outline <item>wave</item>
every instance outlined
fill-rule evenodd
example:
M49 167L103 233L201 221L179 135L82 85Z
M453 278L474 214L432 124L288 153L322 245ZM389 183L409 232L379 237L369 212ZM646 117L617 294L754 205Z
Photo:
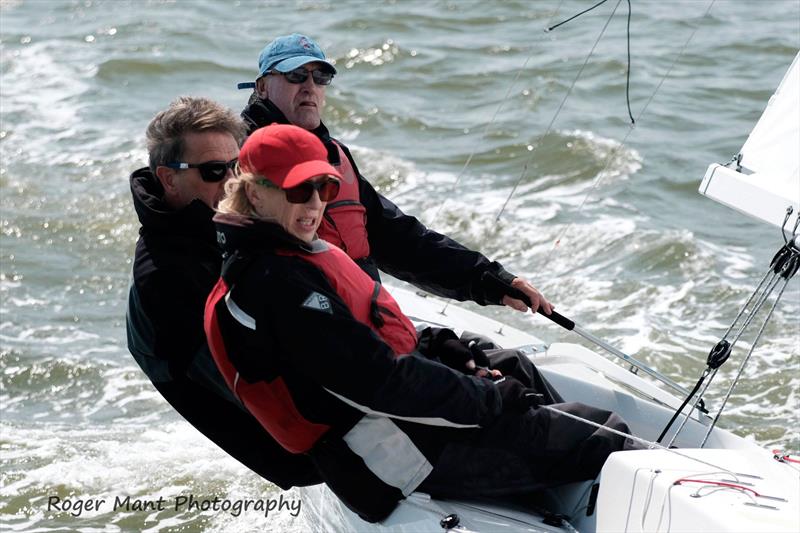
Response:
M277 488L259 478L198 434L193 428L173 415L162 413L158 419L127 420L123 417L117 418L112 426L79 427L55 423L11 422L5 419L0 424L5 459L14 459L4 469L6 480L0 490L3 501L2 523L11 529L63 528L72 531L79 519L81 530L117 528L145 531L157 524L159 529L166 527L194 530L223 530L232 525L230 513L182 509L174 510L176 497L193 495L196 499L263 499L279 493ZM286 512L266 515L250 510L235 518L235 528L243 530L266 530L279 525L286 529L302 530L297 521ZM99 511L86 511L78 517L68 512L47 509L48 498L56 495L62 500L105 500ZM133 500L165 500L164 510L151 512L114 510L115 497L124 500L128 495ZM163 412L172 410L164 404Z
M161 57L151 59L119 58L106 60L99 63L96 68L95 77L104 81L112 81L119 77L129 78L139 76L145 77L157 75L174 75L184 73L213 72L215 76L229 75L230 79L236 79L236 76L245 76L241 69L233 68L211 61L183 59L170 59Z

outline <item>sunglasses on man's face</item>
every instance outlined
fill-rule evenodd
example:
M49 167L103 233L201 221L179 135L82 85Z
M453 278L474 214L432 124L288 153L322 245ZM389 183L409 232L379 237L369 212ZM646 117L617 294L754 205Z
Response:
M218 182L223 180L227 176L228 170L234 170L237 162L239 158L235 158L229 161L210 161L197 164L193 164L178 162L166 163L164 166L175 169L184 170L194 168L198 170L203 181L208 182Z
M272 71L272 74L281 75L290 83L295 84L300 84L305 82L308 79L309 73L312 77L313 81L316 85L325 86L329 85L332 81L334 74L328 71L316 69L310 71L302 67L300 67L285 73L276 71Z
M282 189L285 193L288 203L301 204L308 202L311 198L315 189L318 193L321 202L327 202L333 200L338 194L340 187L339 181L334 178L328 178L319 182L306 181L294 187L286 189ZM276 185L267 179L261 179L257 183L272 188L280 188Z

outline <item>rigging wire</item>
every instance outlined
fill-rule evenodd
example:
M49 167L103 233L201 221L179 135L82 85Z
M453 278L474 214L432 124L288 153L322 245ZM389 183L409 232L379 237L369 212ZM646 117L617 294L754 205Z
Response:
M729 474L737 479L744 474L734 472L729 469L681 452L676 449L670 449L656 442L647 440L629 433L626 433L608 426L604 425L557 408L551 405L541 405L538 409L545 409L608 432L630 439L646 446L650 449L659 449L692 461L700 463L713 468L717 471L721 471Z
M657 441L661 442L671 426L694 395L696 394L694 403L668 443L669 446L675 441L702 400L706 392L710 387L718 372L720 366L727 360L728 354L716 366L711 363L712 354L722 345L721 351L725 351L729 354L756 316L779 281L778 273L773 271L774 261L768 269L758 286L750 296L722 338L712 350L707 363L707 367L694 389L686 398L662 432ZM710 376L699 393L696 392L709 372ZM739 326L731 342L726 341L737 325ZM740 319L746 315L744 321L739 325ZM751 305L755 299L755 304Z
M557 24L547 28L544 32L549 32L565 24L598 7L609 0L602 0L594 5L580 12Z
M712 423L708 428L700 446L703 449L712 431L716 425L732 394L737 384L763 333L776 307L782 296L791 276L788 270L792 268L796 271L798 256L794 256L794 265L791 266L787 265L783 270L782 274L788 274L775 300L757 334L747 355L742 362L734 379L730 386L724 399Z
M606 171L615 159L617 154L626 146L627 141L634 129L633 123L629 128L626 134L618 146L606 159L603 169L600 171L578 207L576 213L580 213L595 189L597 189L606 176ZM639 113L637 119L641 120L654 98L670 75L674 68L685 52L700 27L696 26L691 33L681 48L678 54L660 80L656 87ZM546 262L549 261L552 254L560 244L562 240L575 224L571 221L559 234L546 258ZM709 4L700 20L708 16L716 0L710 0Z
M627 50L626 84L626 101L628 114L632 124L635 123L630 104L630 81L631 59L630 48L631 36L630 27L632 12L631 0L627 0L628 9L627 20L627 28L626 32ZM547 29L544 31L549 32L565 24L598 7L608 0L601 0L601 1L587 9Z
M586 57L583 63L555 112L544 133L537 138L536 142L529 146L529 155L525 163L521 174L494 220L499 220L507 206L526 174L536 148L544 137L550 132L556 120L609 25L621 2L618 1ZM628 139L634 129L636 120L632 118L630 126L622 141L607 157L602 169L596 177L592 185L587 191L578 208L577 213L581 212L590 197L606 176L606 172L618 154L626 145ZM699 28L696 26L692 31L678 53L637 116L639 120L643 117L658 92L684 54ZM558 235L546 258L547 262L562 240L575 223L571 221ZM576 18L582 14L601 5L608 0L603 0L589 9L545 30L546 32ZM474 154L474 149L461 171L453 187L457 185ZM628 0L629 7L628 18L628 51L630 51L630 21L631 15L630 0ZM711 0L701 19L705 18L710 12L716 0ZM448 301L440 313L444 313L449 305ZM438 216L444 204L442 204L437 212ZM630 61L628 61L628 75L630 71ZM500 108L504 104L505 99L501 101ZM519 76L521 70L517 74L515 81ZM560 2L556 12L561 7ZM509 88L506 98L510 92ZM497 111L492 119L496 117Z
M627 44L627 58L626 81L626 101L628 113L633 126L635 122L631 109L630 102L630 81L631 61L630 44L631 40L630 35L631 35L630 28L632 12L631 0L627 0L628 8L626 36Z
M521 67L517 71L503 98L501 100L483 131L481 135L481 139L486 138L490 128L494 123L497 117L510 96L511 92L527 66L534 53L535 49L531 45L531 50ZM473 148L457 176L451 187L451 192L455 191L460 183L478 148L478 143L473 143ZM442 210L447 202L447 198L441 203L428 225L432 226L439 216ZM559 11L564 0L560 0L559 3L550 15L547 22L548 25ZM545 32L550 31L547 28ZM601 0L604 2L608 0Z
M757 287L751 294L721 339L712 350L707 361L707 367L698 380L694 388L684 401L664 428L656 442L661 442L672 425L694 395L695 401L685 418L676 431L668 445L672 444L698 406L716 376L719 368L727 359L733 347L736 343L762 306L766 297L774 288L775 273L770 265ZM716 352L722 352L723 359L717 364L712 363L712 357ZM731 344L727 339L737 325L739 324L739 328ZM695 395L710 373L710 377L698 394ZM740 319L747 313L744 323L740 324ZM757 304L750 307L755 299Z
M490 120L486 125L480 139L486 138L490 128L509 97L513 89L534 53L534 48L531 46L531 50L524 63L518 70L503 98L502 98ZM460 171L450 190L454 192L459 184L474 156L478 148L478 143L474 143L474 147L468 157ZM439 205L428 226L433 226L447 202L449 198L445 198ZM547 24L549 24L559 11L564 0L561 0L554 11L550 15ZM447 300L443 308L440 313L444 315L450 304L451 300Z
M618 0L612 12L595 41L585 60L556 110L547 127L544 133L540 135L532 145L527 159L523 166L522 173L515 183L511 191L495 219L495 221L499 221L510 200L514 195L518 187L527 174L528 168L531 162L536 149L541 141L550 131L580 77L604 34L622 0Z
M703 447L711 431L718 420L746 365L749 360L789 281L800 268L800 249L794 244L798 228L795 224L792 241L784 245L774 256L765 275L739 312L721 340L710 351L707 366L694 389L673 416L657 440L661 442L670 427L696 392L705 377L711 372L710 377L696 397L693 404L668 444L672 444L681 432L713 381L720 367L728 358L730 353L775 289L779 282L784 282L773 304L754 340L747 355L744 359L722 404L701 445ZM728 337L740 321L746 315L733 338L729 343ZM789 209L787 217L791 214ZM755 299L755 304L750 305Z

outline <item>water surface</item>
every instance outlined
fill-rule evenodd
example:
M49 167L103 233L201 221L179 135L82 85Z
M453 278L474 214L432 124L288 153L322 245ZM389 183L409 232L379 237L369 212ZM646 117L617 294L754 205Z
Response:
M151 117L178 94L207 95L239 111L249 96L234 85L255 76L260 47L275 36L297 30L316 38L340 71L329 91L325 119L332 132L351 146L363 174L405 210L532 280L562 311L589 330L688 386L700 375L708 349L722 336L782 242L777 231L701 197L696 191L708 163L728 160L741 146L800 45L800 4L797 0L717 1L706 17L707 1L633 1L631 103L638 126L631 132L625 102L625 2L621 5L548 132L549 126L614 7L615 0L548 34L542 28L587 7L577 0L537 2L368 2L62 1L0 1L0 343L0 480L0 523L8 530L303 530L303 523L284 508L270 513L199 510L109 510L117 496L147 501L184 496L231 501L287 497L230 459L176 415L154 390L125 350L124 309L138 224L131 205L127 176L145 163L144 130ZM796 279L788 288L734 396L723 425L768 447L799 449L800 293ZM478 309L550 341L581 341L543 320L496 308ZM80 513L46 511L49 497L108 500L101 510ZM720 398L745 352L739 349L711 389L711 402ZM516 184L518 188L498 221L496 217Z

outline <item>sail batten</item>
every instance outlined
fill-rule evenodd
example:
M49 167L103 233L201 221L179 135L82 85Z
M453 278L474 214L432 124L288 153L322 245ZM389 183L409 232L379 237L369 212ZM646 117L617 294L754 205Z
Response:
M701 193L721 203L781 228L786 218L787 208L791 206L793 212L786 224L787 231L792 229L800 211L800 53L798 53L775 93L770 99L764 112L742 147L738 165L730 166L715 164L710 165L700 187Z

